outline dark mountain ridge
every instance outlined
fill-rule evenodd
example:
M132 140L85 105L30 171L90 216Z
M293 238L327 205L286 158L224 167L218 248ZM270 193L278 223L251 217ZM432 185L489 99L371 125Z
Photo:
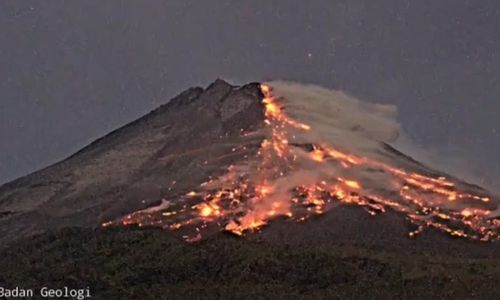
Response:
M262 97L257 82L240 87L233 86L222 80L217 80L205 89L197 87L188 89L145 116L102 137L63 161L8 183L0 187L0 240L5 242L47 230L70 226L98 226L101 222L159 202L163 197L172 196L172 185L176 185L174 193L179 193L201 183L208 175L215 176L236 158L229 150L236 144L243 143L236 134L243 130L249 130L258 126L263 117L260 101ZM249 147L249 152L256 148Z

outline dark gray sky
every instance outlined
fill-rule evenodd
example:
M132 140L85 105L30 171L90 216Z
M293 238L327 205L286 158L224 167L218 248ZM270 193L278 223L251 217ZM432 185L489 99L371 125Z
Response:
M8 181L59 160L113 129L150 111L187 87L208 84L219 76L236 83L273 79L297 80L342 89L364 100L395 104L400 110L399 118L409 136L417 143L441 155L444 160L453 160L472 173L486 175L493 180L500 178L500 4L498 0L371 0L193 1L114 1L110 0L56 1L1 0L0 5L0 182Z

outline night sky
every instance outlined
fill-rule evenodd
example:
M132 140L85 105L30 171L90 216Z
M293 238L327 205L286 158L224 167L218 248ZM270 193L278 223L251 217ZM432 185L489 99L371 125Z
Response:
M98 137L145 114L188 87L199 85L205 86L219 77L234 83L278 79L306 82L343 90L363 100L398 105L399 119L407 135L416 143L444 162L475 176L490 184L500 180L500 0L383 0L305 1L301 0L263 1L113 1L109 0L49 1L1 0L0 5L0 184L65 158Z

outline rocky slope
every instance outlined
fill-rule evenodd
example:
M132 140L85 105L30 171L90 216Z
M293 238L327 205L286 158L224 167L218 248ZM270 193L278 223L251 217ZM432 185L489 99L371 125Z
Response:
M72 156L54 165L4 185L0 189L0 243L50 230L70 226L96 227L103 221L115 218L138 209L150 206L165 197L172 197L185 192L204 181L209 176L216 176L225 171L228 165L241 157L241 152L235 155L231 150L235 145L248 144L248 152L256 151L256 146L260 144L257 136L243 141L239 130L250 130L260 125L263 118L259 85L254 83L240 87L232 86L224 81L218 80L205 89L197 87L188 89L167 103L143 117L99 139Z

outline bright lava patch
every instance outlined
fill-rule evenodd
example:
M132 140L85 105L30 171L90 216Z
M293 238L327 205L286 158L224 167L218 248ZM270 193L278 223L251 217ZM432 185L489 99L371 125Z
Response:
M408 221L416 225L416 230L409 232L409 236L413 237L427 228L434 228L454 236L485 241L500 239L500 219L492 213L499 210L491 196L461 188L454 180L441 176L431 176L391 164L389 160L378 159L336 147L331 139L323 139L312 124L296 119L289 114L286 99L274 96L272 86L261 84L261 91L264 96L262 103L265 108L265 137L256 156L244 162L229 167L225 175L208 181L178 199L166 199L161 205L132 213L119 220L102 224L103 226L122 225L156 226L171 230L189 229L184 238L188 241L198 241L211 229L229 231L239 235L262 228L272 219L280 216L295 221L303 221L313 215L323 214L338 205L355 205L363 207L370 215L382 213L389 209L404 214ZM357 176L361 172L375 174L373 183L364 176Z

